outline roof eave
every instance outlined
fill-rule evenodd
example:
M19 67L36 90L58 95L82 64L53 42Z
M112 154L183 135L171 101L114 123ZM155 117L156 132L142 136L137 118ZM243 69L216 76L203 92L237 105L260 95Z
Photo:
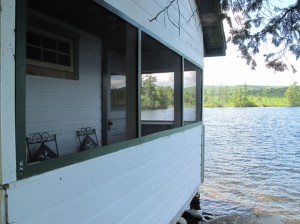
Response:
M204 53L204 57L226 56L226 43L223 25L222 21L220 18L221 12L220 7L219 0L196 0L198 7L199 12L203 31L204 47L205 52Z

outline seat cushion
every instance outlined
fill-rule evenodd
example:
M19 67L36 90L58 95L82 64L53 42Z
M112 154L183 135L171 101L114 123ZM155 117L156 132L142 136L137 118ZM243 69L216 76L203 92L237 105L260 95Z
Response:
M98 146L96 142L88 135L87 135L82 143L82 144L80 148L81 151L92 149L97 148Z
M43 141L42 143L38 150L34 156L34 161L42 161L52 159L58 156L57 155L57 154L52 151Z

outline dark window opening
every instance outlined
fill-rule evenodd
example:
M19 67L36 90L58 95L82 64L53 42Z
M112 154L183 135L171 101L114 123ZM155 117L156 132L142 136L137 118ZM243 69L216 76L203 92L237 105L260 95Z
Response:
M142 136L170 129L181 126L180 121L180 114L178 117L176 112L181 112L180 103L180 96L178 97L177 91L181 91L177 87L177 82L180 82L181 73L181 57L148 35L143 33L142 36L142 74L141 110L141 120L142 126L141 128Z
M202 111L201 107L202 103L202 76L201 69L196 66L187 60L184 60L184 64L183 85L183 101L184 109L183 113L184 123L185 125L197 122L202 120Z

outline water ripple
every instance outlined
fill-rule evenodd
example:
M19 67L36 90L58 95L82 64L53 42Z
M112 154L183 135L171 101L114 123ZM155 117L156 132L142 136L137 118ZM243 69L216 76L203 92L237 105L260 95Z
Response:
M203 210L208 209L220 215L251 211L258 213L279 214L290 220L290 223L300 223L300 108L208 108L204 110L206 130L205 180L201 190L202 204Z

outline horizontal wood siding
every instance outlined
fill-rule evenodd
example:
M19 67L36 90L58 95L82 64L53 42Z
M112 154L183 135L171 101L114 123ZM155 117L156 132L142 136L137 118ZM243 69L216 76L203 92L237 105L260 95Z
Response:
M46 223L81 223L130 224L135 223L154 224L158 223L165 224L170 222L195 191L200 184L201 150L201 126L191 129L136 146L129 148L97 158L17 182L11 185L8 191L8 199L9 223Z
M188 1L179 1L179 11L176 2L169 8L169 16L172 21L171 23L166 14L165 18L163 13L155 20L151 22L149 20L153 19L161 10L169 4L169 0L130 0L126 1L114 0L104 0L109 4L114 7L139 24L157 36L167 44L198 64L199 66L203 67L203 36L201 24L198 15L192 16L194 11L196 8L196 4L194 0ZM180 18L180 30L176 27L178 24ZM94 0L100 4L103 0Z
M84 127L92 127L96 129L98 139L101 139L101 78L101 40L84 33L80 33L79 66L79 80L72 80L35 76L27 74L26 79L26 134L29 138L34 132L49 132L52 134L57 134L57 140L59 152L62 155L73 153L79 150L79 142L76 136L76 131Z

